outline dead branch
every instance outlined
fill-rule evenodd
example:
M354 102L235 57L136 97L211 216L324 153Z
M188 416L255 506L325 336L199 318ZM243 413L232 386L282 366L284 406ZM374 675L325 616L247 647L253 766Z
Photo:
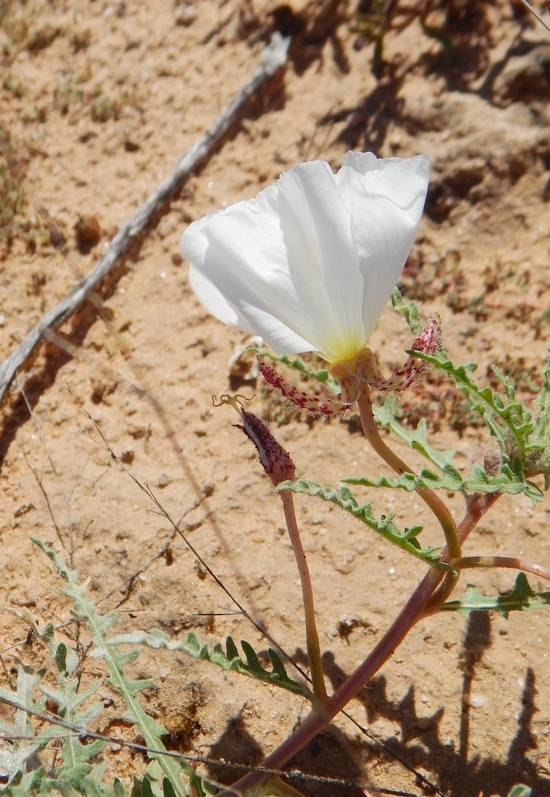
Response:
M275 76L285 65L290 40L275 33L261 55L260 64L252 76L237 93L203 137L188 151L184 153L169 176L159 184L150 196L122 226L110 243L105 253L93 268L56 307L49 310L15 350L0 367L0 404L19 367L21 368L42 339L68 319L86 299L96 287L109 273L113 267L128 250L132 242L145 228L164 202L177 193L190 174L207 159L215 147L239 117L246 103L264 84Z

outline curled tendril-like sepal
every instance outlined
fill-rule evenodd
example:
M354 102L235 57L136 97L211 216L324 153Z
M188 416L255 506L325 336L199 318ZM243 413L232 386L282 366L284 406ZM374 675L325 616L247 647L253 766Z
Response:
M303 409L314 415L328 417L342 413L349 407L349 403L343 402L339 396L332 396L325 392L319 395L312 395L287 381L285 377L269 362L260 356L258 360L259 370L266 382L281 393L281 395L299 409Z
M402 392L423 376L429 368L429 364L420 360L415 356L414 352L420 352L433 356L441 346L442 330L440 321L438 317L432 317L414 340L410 350L410 354L403 366L395 371L388 379L379 379L366 380L370 386L383 392Z
M401 392L422 377L429 366L415 356L415 351L433 355L440 348L442 332L439 318L433 316L412 343L409 356L403 366L395 371L390 377L384 378L378 367L375 356L369 348L365 347L351 360L336 363L330 367L330 374L340 383L341 393L335 397L325 392L319 395L312 395L291 383L271 364L260 356L258 360L259 369L265 380L295 406L317 416L328 417L343 413L359 398L362 382L382 392Z

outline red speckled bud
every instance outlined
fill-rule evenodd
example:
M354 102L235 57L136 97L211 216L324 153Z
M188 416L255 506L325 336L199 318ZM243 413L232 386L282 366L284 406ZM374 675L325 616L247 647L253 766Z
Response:
M236 424L237 428L241 428L254 444L258 452L260 462L275 487L284 480L294 480L295 474L295 466L289 454L282 447L263 423L252 413L241 408L240 412L243 424Z

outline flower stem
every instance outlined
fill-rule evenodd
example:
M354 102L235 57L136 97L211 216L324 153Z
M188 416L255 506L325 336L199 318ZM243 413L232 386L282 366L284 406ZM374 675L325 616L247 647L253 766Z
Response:
M329 699L324 713L312 711L298 728L275 750L261 763L267 769L280 769L325 727L360 691L392 655L394 651L415 625L426 616L426 609L442 585L445 573L431 566L428 571L407 602L402 610L372 651L352 674ZM498 498L500 493L482 495L471 503L457 530L457 537L464 542L478 522ZM241 797L266 777L260 772L250 772L224 792L224 797ZM446 562L449 558L448 548L443 548L442 556Z
M316 626L312 585L306 557L299 533L295 512L292 493L283 489L280 493L283 506L285 518L290 539L298 568L302 591L305 619L307 650L314 694L322 707L326 707L329 702L324 679L319 639Z
M509 568L531 573L542 578L550 581L550 570L538 564L527 562L516 557L496 556L469 556L453 562L453 566L460 570L468 568L477 568L481 567L488 568Z
M366 383L362 383L362 388L358 403L363 431L372 447L381 458L400 475L404 473L414 473L386 444L381 437L375 422L369 388ZM434 492L426 488L418 488L416 492L423 501L427 504L438 520L443 530L450 559L459 559L461 555L461 547L455 522L448 508Z
M390 657L422 615L423 607L443 577L443 573L431 567L428 572L396 619L369 655L355 671L329 699L324 713L312 711L303 722L281 745L261 763L267 769L280 769L301 749L319 733L349 702L359 692ZM224 797L236 795L240 797L266 777L260 772L250 772L224 792Z

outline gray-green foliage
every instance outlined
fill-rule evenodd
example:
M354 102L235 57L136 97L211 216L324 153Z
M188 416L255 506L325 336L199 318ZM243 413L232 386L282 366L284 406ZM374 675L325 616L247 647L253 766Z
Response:
M340 508L362 522L369 528L379 534L391 543L417 558L431 565L438 565L437 549L428 548L422 551L417 538L423 527L419 525L400 531L393 521L393 515L385 516L378 519L373 513L371 500L360 505L350 489L344 486L339 491L331 487L323 487L312 481L298 480L294 482L286 481L277 486L279 490L287 490L308 495L319 498Z
M535 503L543 499L542 491L531 481L526 479L522 468L513 469L507 461L499 462L498 473L489 472L480 464L473 462L469 474L464 474L451 463L456 451L449 449L440 452L428 445L425 422L421 421L415 430L409 430L395 419L395 398L391 393L380 407L376 408L375 416L379 425L390 430L413 449L421 454L438 470L423 468L419 475L405 474L396 479L385 476L375 480L364 477L353 477L342 480L347 483L373 487L383 487L403 489L410 491L425 487L429 489L440 489L451 492L462 492L469 496L475 493L505 493L514 494L524 493Z
M40 760L36 754L46 746L47 741L36 734L34 724L30 714L25 709L39 713L44 711L46 699L43 695L35 699L36 689L44 674L43 670L37 672L24 665L19 665L16 688L14 692L4 689L0 689L0 699L16 703L24 708L14 711L12 723L0 717L0 732L12 741L0 748L0 771L7 780L8 786L15 782L28 765L36 769L40 767Z
M25 797L32 794L97 797L187 797L191 793L200 797L218 790L215 785L202 780L182 757L162 755L165 750L161 737L167 732L146 713L137 696L152 684L152 680L134 680L126 674L126 667L137 659L140 650L120 651L121 646L145 645L152 648L183 652L196 659L212 663L225 670L243 674L302 696L311 697L306 686L290 678L276 651L269 650L270 669L263 666L258 655L247 641L240 641L244 656L240 656L234 641L228 636L225 649L217 642L211 650L190 633L185 641L171 639L156 628L147 633L141 631L109 638L108 633L116 621L116 612L100 615L80 583L76 572L68 569L62 558L42 542L33 540L52 561L65 583L64 593L72 602L71 614L79 621L85 623L93 643L87 656L104 659L108 675L106 680L121 696L126 707L123 718L138 726L151 760L144 779L136 779L129 793L118 779L108 783L105 762L100 758L106 743L89 729L103 712L103 704L92 699L105 681L99 677L83 687L77 653L57 638L53 624L49 623L40 631L33 629L49 653L53 664L50 676L55 674L53 686L43 684L45 669L38 670L19 664L15 690L0 689L0 699L14 708L12 722L0 718L0 733L12 741L0 748L0 771L8 783L0 793L13 797ZM50 767L49 749L54 744L58 751L55 768ZM61 724L53 722L38 730L47 716L59 719ZM56 717L46 712L46 701L56 706Z
M507 618L511 611L525 611L533 609L546 608L550 607L550 591L538 593L532 590L524 573L518 573L513 591L506 594L494 597L482 595L472 584L467 586L465 596L459 600L450 601L442 605L441 610L448 611L455 611L467 617L472 611L485 611L492 610Z
M547 489L550 472L550 345L549 341L541 393L534 405L539 408L536 417L518 400L515 387L495 366L493 371L501 387L500 392L477 384L472 376L478 366L472 363L458 367L441 351L432 356L410 351L446 374L467 400L471 410L482 418L491 436L498 445L499 455L486 464L473 462L465 474L453 463L456 453L454 449L438 450L428 443L426 422L422 420L414 430L396 420L396 397L390 393L382 404L373 410L377 424L391 432L430 463L417 474L405 473L397 477L386 476L375 478L364 475L344 477L342 483L372 488L384 488L414 491L419 489L442 490L448 493L462 493L467 502L480 495L495 494L525 494L534 504L544 499L542 488ZM417 526L400 531L393 521L393 516L376 516L372 501L361 503L346 485L337 489L310 481L298 480L280 484L279 488L319 498L339 507L398 547L429 564L438 565L438 549L421 547L419 537L423 527ZM446 603L444 609L466 612L476 609L494 610L507 615L508 611L544 608L549 605L548 593L534 593L525 578L521 576L512 592L506 597L481 598L473 608L474 593L470 587L464 600ZM415 336L423 329L415 302L405 302L396 288L391 296L393 306L404 318ZM307 365L297 360L283 360L288 366L322 382L325 375L308 371ZM538 476L544 476L544 484L540 486L532 480Z
M137 698L139 693L153 684L152 680L133 680L125 674L125 667L136 659L139 654L136 650L122 653L107 641L107 632L116 620L116 613L112 612L105 615L98 614L92 601L87 597L85 589L79 584L76 572L69 570L61 558L52 550L36 539L36 543L54 563L60 575L67 582L63 593L73 601L72 614L78 619L85 622L92 638L93 647L89 654L92 657L102 658L105 662L109 673L108 682L122 697L126 706L124 718L138 726L147 747L156 750L165 750L161 737L167 731L145 712ZM164 777L167 778L178 797L184 797L187 793L181 779L182 771L194 781L195 777L193 770L183 760L177 761L165 756L152 755L156 759Z
M546 490L550 471L550 344L549 340L542 376L541 392L535 403L539 410L535 418L517 397L516 388L497 366L493 366L492 370L501 387L500 392L488 386L479 386L473 377L477 364L455 365L442 350L433 355L415 352L416 356L446 374L467 400L471 410L481 417L500 449L502 457L501 473L505 478L503 486L495 484L495 490L499 492L511 491L504 488L512 482L523 487L522 491L534 502L542 500L541 490L529 480L538 475L544 476ZM404 303L396 288L391 298L394 308L404 316L412 331L417 335L420 327L418 312L413 302Z
M272 668L269 670L263 667L257 654L249 643L242 639L241 644L246 660L241 659L235 643L231 637L227 637L226 644L226 652L218 642L211 651L205 643L201 645L193 632L189 633L186 640L171 640L168 636L158 629L153 629L149 632L138 631L128 634L120 635L109 640L111 645L128 644L134 645L139 644L155 649L165 649L173 651L182 651L194 658L210 662L225 670L237 672L267 683L280 687L298 695L309 696L309 691L306 686L290 678L280 658L274 650L269 649L268 654Z
M462 491L524 493L535 503L543 499L542 490L531 480L537 476L544 476L544 489L548 489L548 478L550 474L550 344L549 340L542 376L541 393L534 403L538 410L536 417L517 397L516 388L495 365L492 370L501 387L500 393L489 386L479 386L472 376L478 366L474 363L457 366L441 351L432 356L417 352L413 353L447 375L457 388L466 398L471 409L482 418L501 452L501 461L498 473L490 472L480 466L473 466L471 476L463 478L458 489ZM395 433L439 467L444 468L430 454L429 450L417 444L414 437L394 420L392 403L385 402L384 408L389 409L389 417L384 417L384 411L378 413L377 420ZM417 335L419 328L418 312L413 302L404 303L396 288L391 298L395 309L402 314L413 332ZM421 430L425 442L425 428ZM450 464L449 458L445 464Z

